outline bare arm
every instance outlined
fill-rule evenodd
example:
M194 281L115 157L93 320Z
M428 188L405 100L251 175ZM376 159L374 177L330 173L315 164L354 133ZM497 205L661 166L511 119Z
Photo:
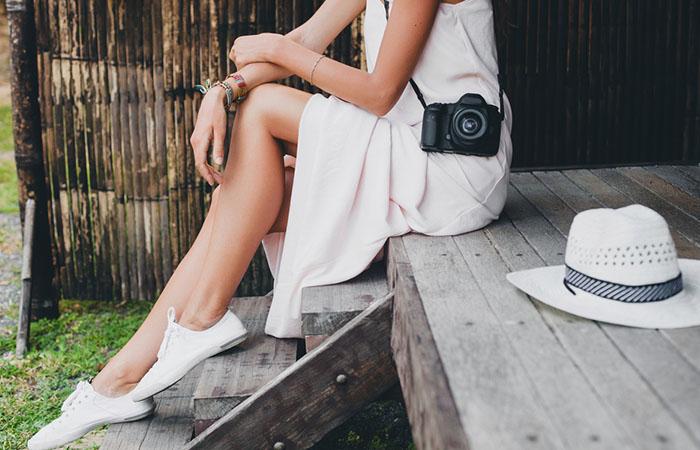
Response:
M211 185L220 181L220 173L207 163L207 154L210 144L213 143L213 159L216 164L223 164L224 144L226 129L226 114L223 107L224 89L217 87L212 89L206 94L198 112L195 128L190 139L194 154L196 167L201 176ZM308 48L310 52L322 53L338 34L364 9L365 0L326 0L323 4L307 22L287 34L284 38L302 48ZM289 68L281 66L271 61L256 61L241 67L239 73L243 75L249 88L290 76L294 72ZM236 95L240 94L236 85L229 79Z
M403 91L415 67L429 35L437 10L438 0L396 0L380 48L375 69L372 74L327 58L322 59L317 66L311 81L311 71L321 55L317 52L279 35L265 34L237 39L232 50L232 55L237 64L247 67L247 63L263 60L272 62L309 81L324 90L379 115L384 115L393 107Z
M326 0L309 20L286 35L289 40L316 53L322 53L346 26L360 14L365 6L365 0ZM288 68L269 62L259 62L246 65L238 71L244 78L249 88L268 82L276 81L291 76L294 72Z

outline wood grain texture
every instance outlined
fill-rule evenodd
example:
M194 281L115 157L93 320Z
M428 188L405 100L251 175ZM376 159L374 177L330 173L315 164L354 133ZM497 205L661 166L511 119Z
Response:
M453 239L449 238L408 235L402 239L412 271L405 275L399 269L393 340L397 364L417 446L421 448L558 448L564 445L532 385L530 378L503 329L503 324L497 319Z
M379 300L349 322L314 351L309 353L275 379L216 422L189 443L185 448L194 449L224 449L235 448L244 443L247 448L271 448L276 442L282 442L287 450L310 447L329 431L356 412L367 402L378 396L396 382L396 374L391 354L390 338L393 296L388 296ZM336 383L336 376L346 374L347 380L343 384Z
M193 2L169 0L90 2L83 0L37 0L33 22L31 8L24 13L27 24L43 27L38 33L27 33L26 38L37 39L36 51L31 44L12 46L25 55L28 63L38 62L38 87L35 70L23 69L22 81L35 85L17 92L38 92L39 107L33 112L39 126L14 128L36 141L30 154L18 147L18 167L22 173L35 174L38 181L33 189L43 206L37 212L49 226L40 225L42 247L37 255L45 260L38 272L48 274L46 286L52 289L50 267L56 272L55 284L66 297L97 299L155 299L199 232L212 192L196 173L189 140L202 96L193 87L207 78L215 81L235 69L226 54L236 36L267 31L286 33L309 18L319 3L278 3L261 0ZM238 288L237 295L263 295L274 284L263 251L259 250ZM359 18L329 48L338 60L359 66L362 62ZM36 306L55 312L55 292L37 288ZM20 195L25 198L29 178L20 174ZM309 89L308 84L292 78L286 82ZM43 155L47 176L40 172ZM30 95L26 100L34 102L38 95Z
M277 339L264 333L264 328L271 302L271 297L254 297L252 298L234 298L231 303L231 309L239 317L246 327L249 334L247 340L232 349L209 358L205 361L199 381L193 395L195 426L195 434L199 434L210 424L224 415L282 372L296 361L297 341L292 339Z
M402 238L398 237L389 239L387 272L397 299L394 306L393 327L391 342L395 362L412 430L414 442L418 448L460 449L469 447L467 435L462 427L456 403L449 386L447 375L431 331Z
M178 449L191 439L194 429L193 425L194 419L192 403L192 396L202 373L205 361L195 367L179 381L168 389L155 395L156 408L153 415L137 421L110 425L104 440L100 448L107 450L152 450Z
M561 172L582 190L586 192L604 207L613 208L617 208L630 205L637 202L627 195L625 191L618 190L606 183L591 172L587 170L573 170ZM697 245L678 230L675 223L665 216L663 211L657 210L668 222L678 253L680 257L694 257L697 251Z
M594 322L573 318L568 321L559 321L558 335L576 363L610 410L638 447L655 448L663 444L675 448L691 448L696 445L693 436L688 434L687 424L677 419L675 407L682 407L683 402L674 406L658 400L657 388L651 380L641 374L631 354L621 348L617 339L608 339L612 331L622 339L634 340L633 336L643 336L648 341L628 350L633 353L635 348L641 351L650 346L660 346L669 350L670 345L657 330L645 330L602 324L600 329ZM535 207L549 222L541 222L545 228L573 217L574 212L553 193L563 191L558 183L550 190L522 189L526 185L540 182L524 173L522 178L516 178L513 183L519 191L526 193L529 204L523 203L522 209L534 214ZM675 370L667 371L667 376L674 379L682 386L681 380L687 379L687 364L682 361L678 352L672 351L666 358ZM537 266L540 255L547 264L554 264L557 260L548 260L545 255L551 255L553 250L548 251L546 242L542 242L539 255L531 255L529 260L522 268ZM522 226L521 231L527 240L536 240L536 231ZM524 202L524 198L514 195L517 201ZM550 243L551 247L558 248L560 243ZM694 398L686 385L687 395ZM642 419L638 418L639 413L647 415ZM663 383L663 379L656 382Z
M673 166L652 166L644 168L665 180L680 189L695 197L700 197L700 181L695 180Z
M341 283L323 286L307 287L302 290L302 332L304 336L313 335L330 335L367 308L370 304L382 297L386 296L389 291L387 284L384 263L373 263L369 268L353 279Z
M666 182L664 179L649 172L640 167L626 167L617 169L619 172L643 186L648 190L665 200L696 219L700 219L700 197L691 195L670 183Z
M700 221L685 213L667 201L628 178L615 169L596 169L591 172L619 191L623 192L635 202L649 207L655 210L665 218L667 222L679 231L684 236L695 243L700 245Z

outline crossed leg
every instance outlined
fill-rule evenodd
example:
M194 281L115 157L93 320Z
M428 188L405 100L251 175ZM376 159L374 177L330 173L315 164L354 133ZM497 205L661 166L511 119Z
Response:
M293 174L293 169L284 167L282 155L286 152L295 156L300 117L311 94L278 84L264 84L253 89L239 108L234 121L228 159L221 184L214 190L211 206L195 242L177 267L155 304L140 327L125 345L90 382L99 393L109 396L119 396L131 390L154 363L167 324L166 310L174 305L180 325L193 329L205 329L217 321L224 313L262 238L269 233L286 229Z

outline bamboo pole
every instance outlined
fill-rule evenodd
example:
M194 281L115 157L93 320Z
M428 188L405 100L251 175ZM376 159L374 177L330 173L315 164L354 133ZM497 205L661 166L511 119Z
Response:
M50 248L50 235L47 206L47 192L44 174L41 133L41 119L38 99L39 95L33 1L27 0L6 0L6 4L10 35L12 70L11 79L13 114L13 130L15 145L15 160L17 169L20 216L24 215L27 200L32 192L36 202L36 241L35 256L32 268L33 273L41 275L34 288L32 295L32 315L37 318L44 317L56 317L58 313L57 294L51 283L52 271Z
M32 267L33 246L35 223L35 203L34 199L30 197L26 203L23 236L23 244L21 278L22 283L21 290L21 295L19 308L18 329L16 340L16 345L15 356L22 357L29 348L30 318L32 286Z

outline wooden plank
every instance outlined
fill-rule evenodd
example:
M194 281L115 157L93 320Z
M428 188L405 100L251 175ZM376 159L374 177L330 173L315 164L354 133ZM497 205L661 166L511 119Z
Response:
M696 165L689 165L687 166L675 166L676 168L694 180L700 183L700 166Z
M297 353L297 341L292 339L276 339L265 334L264 328L272 297L232 298L230 308L242 321L248 330L249 335L246 341L230 350L209 358L205 361L203 371L193 396L195 425L195 434L199 434L207 427L232 409L295 362Z
M582 373L612 417L619 436L613 437L625 439L625 448L658 448L657 433L671 433L676 449L692 443L667 410L607 337L593 322L573 318L538 303L538 308L574 364ZM458 237L458 243L465 253L465 258L484 292L492 292L490 298L494 311L500 312L505 323L504 331L511 335L512 340L529 340L530 335L523 330L533 326L533 321L512 316L512 310L530 303L525 300L525 295L516 289L502 287L502 281L508 271L542 265L542 261L532 249L522 242L522 238L511 241L516 244L517 253L510 251L504 253L507 264L499 254L502 247L497 251L484 233L472 233ZM587 442L572 444L572 448L585 448L594 447L617 448L618 442L609 440L609 436L600 434L590 429ZM580 424L573 422L577 425L570 426L568 433L576 434ZM569 407L577 408L578 403L572 399L568 403ZM539 352L530 351L539 357ZM519 342L521 348L527 345Z
M672 166L654 166L644 168L665 180L680 189L695 197L700 197L700 181L695 180L676 168Z
M100 448L104 450L166 449L179 448L192 437L194 418L192 404L192 395L202 372L205 361L196 366L175 384L168 389L155 395L156 408L153 415L138 421L114 424L110 425L104 440Z
M680 448L689 448L700 442L696 435L684 436L684 432L700 425L700 391L696 388L700 383L700 373L689 364L657 330L639 329L604 324L600 325L607 335L612 337L615 348L610 349L610 359L604 367L615 369L604 375L594 376L604 362L599 360L607 340L588 331L583 336L561 333L561 339L578 339L579 346L572 346L572 356L580 358L579 366L584 370L592 370L588 375L595 389L609 389L601 394L602 398L608 399L618 418L630 431L631 436L636 437L648 433L643 442L649 442L656 435L656 441L672 442ZM512 182L527 198L552 224L573 219L574 211L570 209L553 193L559 190L536 190L519 181L530 178L530 185L538 181L531 174L525 174ZM642 407L656 412L657 416L642 422L624 411L639 411L641 404L631 408L629 404L632 398L640 403L643 399L650 403ZM633 371L627 370L630 362L648 386L640 382L635 391L618 399L619 404L613 401L619 392L632 387ZM663 357L651 355L645 356L647 349L659 349ZM663 359L665 371L656 370L655 362ZM531 230L521 230L526 237L536 238ZM598 338L598 345L590 345L594 337ZM659 425L652 432L650 423ZM694 403L694 407L690 407L686 399ZM660 392L662 404L656 399ZM641 423L645 425L640 429L636 429ZM673 422L678 422L674 429ZM656 361L649 362L650 357ZM653 435L647 435L651 430ZM667 369L673 367L672 372Z
M606 206L575 185L568 177L559 172L553 171L535 173L538 179L542 181L545 185L575 211L580 211L594 207L602 207ZM676 347L681 354L696 367L700 368L700 331L699 327L681 329L665 330L661 331ZM700 259L700 247L694 245L682 236L674 232L674 237L679 257ZM618 197L624 197L622 193L617 192ZM565 172L570 175L570 172Z
M594 174L617 190L623 192L635 202L645 205L655 210L665 218L669 224L676 228L679 232L695 243L700 244L700 221L681 211L675 206L659 197L623 175L614 169L597 169L590 171Z
M617 190L603 181L591 172L586 170L569 170L561 172L582 190L586 192L604 207L613 208L617 208L628 205L634 202L623 192ZM672 222L667 219L676 247L679 256L687 258L699 257L697 251L698 246L677 230Z
M468 448L467 436L462 427L457 407L448 382L447 376L432 333L428 332L429 326L403 242L401 237L389 239L387 262L388 278L397 298L402 299L396 302L394 310L392 338L392 350L411 426L414 442L418 448L454 449ZM423 334L416 330L424 330Z
M407 404L415 441L419 448L477 448L481 449L562 448L564 440L557 431L532 384L531 380L503 329L503 324L496 318L457 246L451 238L407 235L402 240L409 263L398 266L397 298L392 342L405 400Z
M247 448L271 448L275 445L286 450L309 447L320 440L325 434L355 413L367 402L375 398L396 383L396 374L391 352L390 342L393 294L376 302L348 323L313 352L309 353L280 375L219 420L184 447L190 449L227 449L239 447L243 442Z
M696 219L700 219L700 197L696 196L692 196L661 178L640 167L625 167L616 169L617 171L640 184L653 193L690 215Z
M386 279L384 263L373 263L369 268L355 278L341 283L323 286L307 287L302 290L302 332L304 336L313 335L330 335L367 308L371 303L387 295L389 291Z

